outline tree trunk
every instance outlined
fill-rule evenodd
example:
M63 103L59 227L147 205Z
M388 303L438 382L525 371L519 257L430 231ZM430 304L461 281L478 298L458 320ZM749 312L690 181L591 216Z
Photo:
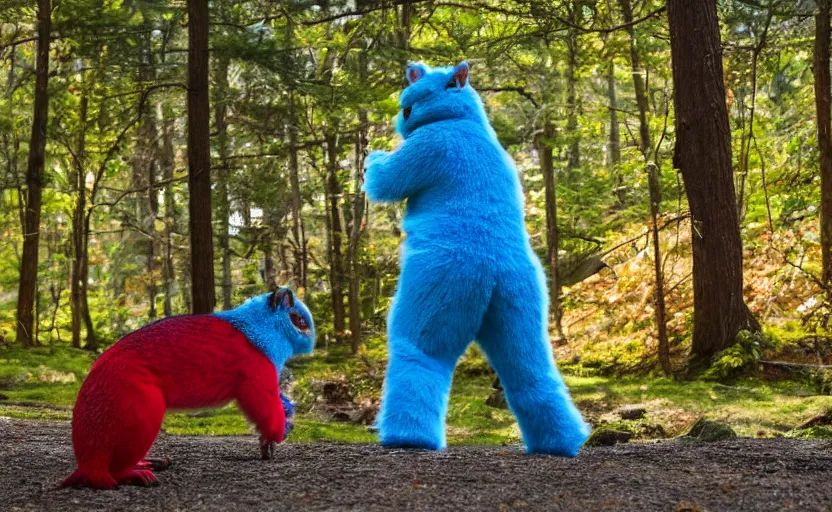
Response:
M222 310L228 310L232 309L232 286L230 236L229 234L230 202L228 183L230 176L230 163L228 159L228 136L225 118L227 110L228 74L230 60L227 55L221 55L217 61L215 82L216 86L215 109L215 126L220 164L217 185L217 191L219 222L219 238L222 260Z
M616 186L615 193L618 205L621 206L626 202L626 189L623 184L621 173L617 168L621 158L620 151L620 131L617 113L618 106L617 101L615 83L615 66L611 56L607 73L607 82L610 122L609 138L608 147L610 168L615 176Z
M80 281L81 288L80 301L80 306L87 336L85 348L89 350L94 351L99 348L99 341L95 332L94 325L92 321L88 301L89 262L90 211L85 216L83 231L83 248L82 252L83 258L83 264L81 268Z
M135 251L143 251L145 258L146 289L148 304L148 319L153 320L156 316L155 298L156 294L156 286L154 272L155 248L155 220L158 207L154 186L156 179L155 174L156 152L155 142L157 135L155 119L151 114L149 102L142 102L140 117L132 158L132 184L135 189L145 191L135 196L134 205L134 212L141 232L132 234ZM155 70L153 66L150 36L149 32L140 38L140 44L138 48L138 79L141 84L153 83L155 79Z
M210 153L210 116L208 83L209 63L208 35L209 29L209 13L208 0L188 0L188 27L189 41L188 74L188 153L189 227L191 246L191 272L192 312L196 314L212 313L215 305L211 195Z
M666 325L666 311L663 273L658 221L660 216L661 192L659 176L660 167L657 161L652 161L650 156L652 145L649 129L648 116L649 104L642 74L638 44L633 27L628 28L633 84L639 112L639 133L640 137L639 146L645 163L648 180L650 203L651 227L654 257L655 293L655 316L657 327L658 351L659 361L663 371L667 374L671 373L669 344ZM630 0L619 0L619 4L623 14L624 22L628 24L633 22L633 15Z
M25 222L22 228L24 238L20 272L17 312L16 340L25 346L33 346L38 342L34 330L36 324L33 309L36 296L42 193L45 156L46 134L48 115L48 94L49 54L51 23L51 9L50 0L38 0L37 16L38 20L38 41L36 60L36 75L32 126L26 177L27 189L25 211Z
M171 181L174 176L175 154L173 144L173 118L164 118L163 105L158 103L156 117L161 133L157 154L159 158L159 164L163 180L167 183L164 188L164 229L162 275L164 291L164 316L172 316L172 301L175 290L175 271L173 253L172 233L176 230L178 214L174 193L174 185Z
M674 167L681 170L692 216L694 309L692 355L694 364L707 364L715 353L735 343L737 333L742 329L759 330L759 325L743 301L742 247L733 179L730 134L723 79L722 52L715 0L669 0L668 6L673 78L675 89L676 137Z
M569 137L568 156L568 163L567 168L570 174L580 166L580 139L578 131L578 121L577 117L578 113L576 88L577 80L578 35L575 29L570 29L567 36L567 133ZM573 14L571 17L574 23L577 17L574 13L579 7L573 7Z
M86 138L88 107L91 84L85 84L81 93L79 109L79 128L78 139L74 158L73 187L77 196L72 218L72 245L73 253L70 272L71 343L74 348L81 348L82 298L81 300L83 272L86 255L84 249L85 239L87 238L86 227Z
M551 314L555 321L556 336L555 342L562 345L566 340L562 327L562 313L560 301L560 287L558 258L559 246L559 230L557 222L557 195L556 191L557 179L553 163L552 147L555 130L551 122L547 120L542 134L538 136L537 144L540 157L541 171L544 177L547 237L547 262L550 268L551 279L550 294L550 306Z
M294 91L289 93L289 115L290 119L289 134L289 169L292 198L292 232L294 240L294 275L296 287L300 289L305 289L307 285L307 278L308 258L302 214L302 204L299 180L298 149L298 133L297 118Z
M352 198L351 215L351 224L349 233L348 252L348 288L349 326L351 334L351 347L353 355L357 353L362 343L361 324L361 313L362 307L360 295L360 267L358 259L360 239L363 232L363 227L366 197L361 188L363 182L364 162L368 145L368 116L366 108L361 108L359 112L359 127L355 147L354 197ZM362 52L359 57L361 85L366 87L367 67L367 61L366 52Z
M295 98L294 81L294 75L290 71L288 100L289 122L287 128L289 139L288 155L289 159L288 163L292 201L292 234L294 241L294 264L293 275L296 288L300 290L307 288L307 278L308 258L302 214L302 201L299 180L298 147L298 123ZM291 48L294 40L294 24L291 17L287 17L286 32L286 45ZM287 70L294 70L295 62L293 52L286 52L286 59L285 66Z
M342 190L338 177L338 140L337 134L331 131L326 134L327 154L327 182L331 228L330 274L334 329L337 336L341 336L345 330L343 279L344 279L342 246L344 233L339 202L342 194Z
M830 0L819 0L816 18L814 60L814 85L817 116L817 134L820 157L820 168L821 188L820 223L822 258L822 279L828 288L832 283L832 134L830 124L832 117L830 110L830 17Z

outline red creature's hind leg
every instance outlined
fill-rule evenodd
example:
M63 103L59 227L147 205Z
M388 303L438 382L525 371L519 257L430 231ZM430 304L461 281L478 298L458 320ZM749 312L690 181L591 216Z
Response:
M158 480L149 468L154 466L143 464L144 458L157 436L161 426L166 407L163 393L158 387L151 385L137 385L139 390L130 396L129 400L135 407L125 409L125 414L121 417L122 441L119 445L115 447L110 465L110 473L120 485L132 485L149 486L158 484Z

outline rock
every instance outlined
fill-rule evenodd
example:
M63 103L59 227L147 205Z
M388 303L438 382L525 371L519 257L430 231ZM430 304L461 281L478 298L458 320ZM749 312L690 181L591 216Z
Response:
M379 410L379 404L370 404L363 407L361 407L351 415L351 422L357 424L368 425L372 425Z
M349 412L343 411L334 411L331 416L332 420L339 422L351 422L352 418Z
M638 424L639 434L641 437L653 439L660 438L667 438L668 436L667 432L661 424L640 423Z
M486 405L494 408L503 409L508 409L507 401L505 397L504 391L501 389L497 389L488 397L486 401Z
M334 406L352 404L353 400L349 384L346 381L340 380L338 381L328 381L323 384L322 392L322 396L327 405Z
M693 426L683 437L692 439L701 442L712 442L737 438L738 436L732 428L722 423L704 418L700 418Z
M832 409L828 409L823 413L810 419L801 425L796 428L796 430L802 430L820 426L828 426L832 425Z
M633 434L625 431L608 428L602 428L593 431L586 443L587 446L611 446L622 443L627 443L633 436Z
M645 407L640 405L627 405L620 408L617 413L622 420L628 420L632 421L639 420L645 418L647 412Z

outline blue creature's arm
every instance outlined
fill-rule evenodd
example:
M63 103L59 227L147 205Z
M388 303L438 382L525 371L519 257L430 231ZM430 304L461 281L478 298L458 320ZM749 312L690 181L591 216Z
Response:
M443 152L441 140L431 141L430 128L424 127L404 141L394 152L372 151L365 160L366 175L364 189L370 200L378 202L397 202L413 196L421 191L434 185L438 180L442 165L436 165Z

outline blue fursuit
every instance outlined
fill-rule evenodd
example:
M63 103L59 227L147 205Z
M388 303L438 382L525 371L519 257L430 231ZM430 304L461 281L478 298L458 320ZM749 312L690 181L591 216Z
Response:
M421 63L408 66L406 73L409 84L401 95L397 128L404 141L394 152L372 151L366 159L365 192L375 202L408 201L403 226L407 236L401 251L401 276L388 321L389 359L377 427L382 445L442 450L446 445L445 424L453 371L457 362L471 342L476 340L499 376L529 452L575 457L589 435L589 429L574 404L556 367L548 334L548 295L544 271L531 246L524 222L523 196L517 169L490 126L481 99L468 82L469 64L433 68Z

